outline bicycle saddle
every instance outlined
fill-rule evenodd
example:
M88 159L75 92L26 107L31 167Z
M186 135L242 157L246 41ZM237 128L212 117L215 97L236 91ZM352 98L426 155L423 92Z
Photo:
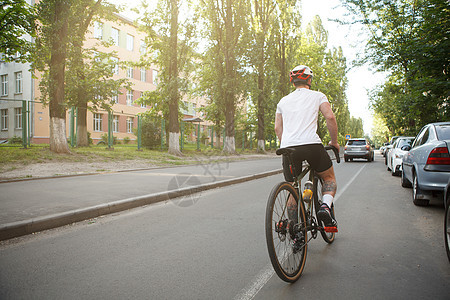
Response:
M291 154L295 152L295 149L294 148L290 148L286 147L288 148L280 148L276 150L276 154L279 155L286 155Z

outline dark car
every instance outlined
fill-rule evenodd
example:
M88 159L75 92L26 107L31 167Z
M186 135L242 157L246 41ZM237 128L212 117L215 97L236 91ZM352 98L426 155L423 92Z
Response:
M450 122L442 122L440 123L432 123L424 126L416 137L412 145L406 148L407 153L403 157L401 182L403 187L413 187L413 202L417 205L428 205L430 198L441 198L445 188L450 178Z
M352 139L348 140L348 141L344 148L344 159L346 162L351 161L355 158L361 158L366 159L370 162L374 160L374 151L372 146L366 139L362 138L357 138L359 139Z
M445 211L444 224L445 246L447 254L450 263L450 179L446 187L444 195Z

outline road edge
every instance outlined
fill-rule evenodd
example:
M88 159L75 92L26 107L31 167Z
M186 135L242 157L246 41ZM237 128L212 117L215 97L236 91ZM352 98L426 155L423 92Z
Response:
M89 207L51 215L0 225L0 241L6 240L38 232L63 226L82 221L134 208L193 194L208 190L232 185L271 176L282 173L282 169L279 169L266 172L225 180L184 188L169 191L129 198L112 202Z

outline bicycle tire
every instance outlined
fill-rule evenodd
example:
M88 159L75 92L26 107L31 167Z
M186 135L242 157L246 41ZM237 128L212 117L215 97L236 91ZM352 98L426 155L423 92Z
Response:
M316 217L322 203L322 187L323 181L320 177L316 176L315 175L313 182L313 194ZM320 231L321 235L325 242L326 242L330 244L334 242L335 238L335 234L334 232L330 232ZM318 221L319 226L323 227L324 225L322 221L317 218L317 223ZM334 205L332 205L331 210L331 211L334 217Z
M283 280L291 283L297 281L300 277L303 271L305 265L307 250L307 237L306 226L301 226L300 235L303 234L304 240L304 244L298 252L294 250L294 241L288 231L284 235L276 231L276 227L279 221L288 219L286 206L289 195L293 195L296 202L300 204L298 205L299 215L299 224L305 224L305 210L302 201L298 202L298 194L294 187L289 183L285 182L281 182L274 187L271 192L268 199L266 211L265 227L266 233L266 240L270 259L273 267L278 276Z

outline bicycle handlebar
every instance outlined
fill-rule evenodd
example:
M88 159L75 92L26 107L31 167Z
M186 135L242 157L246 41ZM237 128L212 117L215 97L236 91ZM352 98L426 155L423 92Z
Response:
M337 163L340 163L340 159L339 152L337 148L331 145L327 145L326 147L325 145L325 150L333 150L334 153L336 158Z

